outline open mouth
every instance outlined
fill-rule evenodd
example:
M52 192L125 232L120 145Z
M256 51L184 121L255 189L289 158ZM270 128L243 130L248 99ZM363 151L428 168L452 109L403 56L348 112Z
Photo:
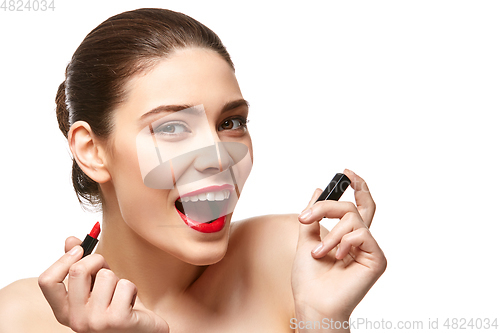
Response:
M215 186L191 192L178 198L174 204L182 220L190 227L195 230L203 232L213 232L220 231L224 226L229 202L232 192L232 186L226 186Z

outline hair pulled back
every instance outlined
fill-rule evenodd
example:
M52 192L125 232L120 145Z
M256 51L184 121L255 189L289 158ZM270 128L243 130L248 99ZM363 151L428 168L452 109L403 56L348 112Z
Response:
M113 130L112 112L125 98L124 86L134 74L150 69L160 60L165 58L176 49L191 47L199 47L211 49L220 54L234 70L234 66L226 49L217 35L203 24L184 14L164 9L145 8L121 13L106 20L88 34L77 49L66 69L65 81L60 84L56 97L56 112L60 129L67 139L70 126L77 121L86 121L96 136L106 139ZM84 173L73 157L72 176L73 187L82 206L99 206L102 202L99 185Z

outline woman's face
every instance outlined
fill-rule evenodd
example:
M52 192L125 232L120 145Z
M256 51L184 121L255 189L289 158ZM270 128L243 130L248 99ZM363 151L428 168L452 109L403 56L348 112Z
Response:
M127 84L127 98L114 112L114 129L111 137L112 151L106 158L106 166L111 176L110 182L102 187L112 189L104 192L104 202L111 202L106 196L111 195L123 220L134 232L156 247L192 264L205 265L219 261L225 253L227 247L231 215L252 164L252 144L246 125L248 106L242 95L233 71L226 61L214 51L200 48L188 48L179 50L160 62L151 70L133 77Z

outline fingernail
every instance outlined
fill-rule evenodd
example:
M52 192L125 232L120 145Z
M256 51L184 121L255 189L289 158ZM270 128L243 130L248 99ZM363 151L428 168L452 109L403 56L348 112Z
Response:
M320 251L323 247L323 243L321 242L312 252L315 254L319 253Z
M78 245L76 246L69 251L68 254L72 256L78 254L80 250L80 246Z
M300 214L299 218L303 220L307 220L311 215L312 213L311 209L308 209L304 211Z

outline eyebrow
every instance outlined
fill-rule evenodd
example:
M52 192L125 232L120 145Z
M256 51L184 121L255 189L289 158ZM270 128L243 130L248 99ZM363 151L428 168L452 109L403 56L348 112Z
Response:
M181 111L186 109L193 108L194 105L186 104L180 105L161 105L143 114L140 118L142 120L152 115L164 112L174 112ZM244 99L239 99L225 103L220 112L223 113L237 108L243 106L250 107L249 102ZM193 109L193 112L198 113L198 110Z

